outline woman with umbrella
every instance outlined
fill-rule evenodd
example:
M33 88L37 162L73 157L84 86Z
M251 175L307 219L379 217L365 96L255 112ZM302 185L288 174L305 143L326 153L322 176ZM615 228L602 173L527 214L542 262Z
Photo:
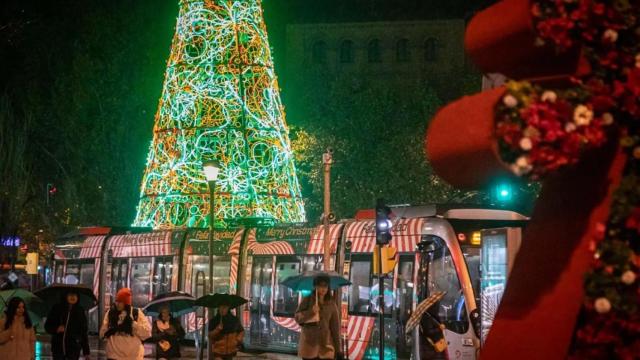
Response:
M156 359L171 359L181 357L180 350L180 341L186 333L180 323L174 320L171 314L169 307L165 306L160 309L159 315L157 320L153 322L152 335L152 342L156 342Z
M161 359L180 358L180 341L186 333L180 324L175 318L195 311L195 299L189 294L178 291L173 291L160 294L144 307L145 313L150 316L156 316L157 320L152 323L152 336L151 341L156 343L156 358Z
M303 299L296 310L295 319L302 328L299 345L298 356L304 359L329 359L342 358L340 343L338 309L330 293L329 288L331 281L330 277L326 275L318 275L313 280L314 289L311 295Z
M85 359L89 359L90 351L88 337L88 323L84 308L79 303L79 295L77 291L71 288L61 292L61 301L52 307L48 314L45 324L45 330L52 335L51 344L51 349L54 360L76 360L80 358L81 351Z
M33 326L24 301L18 297L12 297L5 311L5 316L0 319L0 353L4 359L19 360L30 360L35 359L35 343L36 339L34 326Z
M244 329L238 318L230 313L230 309L237 307L247 302L247 300L237 295L217 293L204 296L200 298L196 301L196 305L205 306L209 308L218 308L218 312L209 323L208 328L209 332L210 354L210 359L219 360L229 360L235 357L244 337Z

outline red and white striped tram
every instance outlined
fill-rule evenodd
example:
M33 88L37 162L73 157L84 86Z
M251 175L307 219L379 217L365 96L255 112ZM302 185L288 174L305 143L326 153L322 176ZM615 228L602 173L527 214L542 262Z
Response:
M421 358L421 333L404 336L404 326L416 305L433 291L447 291L434 313L446 327L445 335L449 344L448 353L450 359L476 359L482 333L488 331L493 314L482 312L482 323L472 316L480 314L481 298L497 307L501 293L496 290L504 286L510 267L492 263L500 260L511 264L520 240L520 231L527 218L513 211L428 206L408 208L394 208L395 219L392 230L392 245L398 249L398 266L385 280L385 358ZM279 284L284 278L309 270L323 269L324 226L311 227L299 224L264 228L219 229L214 232L214 292L238 293L250 302L237 310L245 328L245 345L250 349L296 353L300 329L293 317L301 295ZM91 330L96 332L100 318L118 289L125 286L133 289L135 306L142 307L156 295L166 291L183 290L197 297L209 291L208 231L199 229L169 231L143 231L139 233L118 233L112 230L99 234L86 234L71 241L63 239L56 244L52 267L54 282L80 283L92 286L100 300L100 306L91 310ZM349 359L378 358L378 291L377 277L372 274L372 253L375 243L375 225L372 219L361 218L330 225L331 267L347 276L353 284L342 292L342 333ZM205 314L192 314L184 319L189 338L196 339ZM427 240L430 244L430 253L417 251L417 246ZM484 237L493 246L482 253L481 243Z

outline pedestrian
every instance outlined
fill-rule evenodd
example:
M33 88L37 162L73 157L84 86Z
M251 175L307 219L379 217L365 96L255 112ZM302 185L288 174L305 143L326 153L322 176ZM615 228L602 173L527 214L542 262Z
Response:
M62 301L54 306L49 312L45 324L45 330L52 335L51 344L51 349L54 360L78 360L82 352L85 360L89 359L90 353L90 349L88 339L88 323L84 308L78 303L79 295L72 290L63 295Z
M171 359L181 357L180 350L180 340L185 336L185 331L178 321L174 321L169 310L167 307L161 309L158 319L153 322L152 335L152 341L156 343L156 359Z
M210 353L210 359L219 360L230 360L235 357L243 340L244 334L244 329L237 317L230 313L230 306L227 304L223 304L218 307L218 312L209 323L208 327L209 333Z
M142 342L151 336L151 327L145 315L140 309L132 307L132 294L130 288L122 288L117 292L115 303L108 311L105 315L100 331L100 337L106 339L106 355L108 359L119 360L142 360L144 357L144 347Z
M31 360L35 359L35 340L36 342L35 330L28 313L25 302L20 297L13 297L9 302L3 318L0 318L0 353L3 359L18 360Z
M342 359L342 354L340 345L338 309L329 291L329 278L325 276L319 276L314 279L314 290L310 296L303 298L296 311L295 316L295 321L302 326L299 344L298 355L304 359Z

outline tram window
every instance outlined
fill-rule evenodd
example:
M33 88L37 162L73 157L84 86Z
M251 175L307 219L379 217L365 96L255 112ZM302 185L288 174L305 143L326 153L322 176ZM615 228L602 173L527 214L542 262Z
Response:
M84 285L90 288L93 288L94 275L94 271L95 267L92 259L91 262L83 263L81 264L80 271L80 284Z
M480 301L480 261L481 263L480 254L480 249L475 247L462 248L467 265L473 290L475 295L476 301Z
M172 271L173 269L172 257L160 257L156 259L152 285L154 297L160 294L168 292L171 290Z
M80 283L80 264L76 263L67 263L66 270L63 281L63 283L68 284L76 285Z
M354 314L367 314L369 313L371 282L370 284L371 272L371 265L370 260L355 260L351 262L350 271L350 280L352 284L349 287L349 311Z
M132 259L131 270L132 268L130 280L131 288L133 295L133 306L137 307L141 307L145 305L150 301L151 273L151 258L145 257L147 258L136 258Z
M214 275L213 284L214 287L213 292L224 293L229 293L230 285L230 259L225 256L214 256L214 262L213 271ZM191 261L193 265L192 276L192 283L196 285L196 274L200 272L204 274L204 278L207 288L209 287L209 260L208 256L203 256L200 255L196 256L192 256Z
M203 296L206 291L202 290L203 282L207 288L209 284L208 279L209 273L208 260L208 256L199 256L191 256L192 268L192 285L194 288L194 293L198 292L200 295L200 292Z
M274 290L274 314L281 316L293 316L298 304L298 298L297 293L287 287L279 284L285 279L290 276L298 275L300 272L301 265L299 260L288 258L290 259L277 260L276 267L276 284Z
M128 272L128 259L117 259L113 262L111 275L112 279L111 290L113 295L115 296L116 292L121 288L128 286L127 276Z
M213 270L214 276L213 283L214 281L214 293L229 293L230 287L230 261L227 257L227 259L216 258L214 262Z
M407 321L411 314L412 303L414 288L413 280L414 266L414 257L405 257L401 256L398 266L398 273L396 293L396 297L397 307L396 305L397 316L400 322L404 324Z
M391 313L392 307L394 304L394 300L395 296L392 290L393 286L393 278L383 278L385 290L384 289L385 310L385 314L390 317ZM375 313L379 313L379 308L378 301L379 303L378 279L376 275L373 275L372 282L372 286L369 295L369 300L370 304L371 312Z
M429 267L429 293L440 291L446 292L443 298L439 301L438 316L440 321L445 324L447 329L461 334L466 332L469 325L464 301L464 297L458 277L451 255L447 246L440 246L434 253L433 259Z
M56 261L55 266L55 277L54 282L57 283L63 283L63 273L64 265L62 261Z
M309 271L318 271L323 269L323 264L322 257L320 256L306 256L303 258L302 271L302 272Z
M272 257L265 258L255 257L253 260L253 264L251 284L251 310L253 311L264 310L270 308L271 293Z

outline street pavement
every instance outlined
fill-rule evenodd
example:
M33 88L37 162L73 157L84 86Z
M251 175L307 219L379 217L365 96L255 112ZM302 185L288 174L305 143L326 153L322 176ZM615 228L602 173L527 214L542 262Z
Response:
M299 359L295 356L286 354L266 353L260 353L256 354L252 353L238 353L236 358L241 360L256 359L288 360ZM50 340L48 336L38 336L38 340L36 344L36 360L48 360L52 359L51 353ZM104 350L104 346L97 336L90 336L90 343L91 353L90 360L107 360L106 355ZM182 359L197 359L197 349L192 346L182 346L181 349ZM145 359L155 359L155 355L151 352L155 344L145 344Z

